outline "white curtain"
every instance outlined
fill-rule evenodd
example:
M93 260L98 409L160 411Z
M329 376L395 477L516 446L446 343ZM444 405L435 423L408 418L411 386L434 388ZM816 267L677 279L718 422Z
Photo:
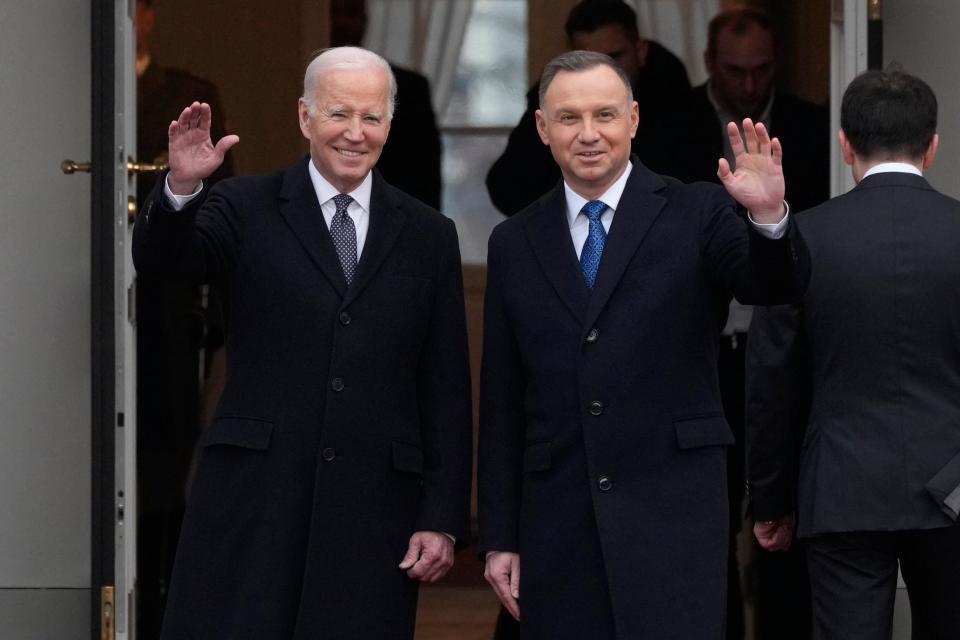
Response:
M460 56L464 36L475 0L368 0L369 22L364 46L382 55L393 63L422 73L430 80L435 111L442 115L449 100L451 86Z
M710 19L720 11L719 0L627 0L637 11L640 30L642 35L658 42L668 48L685 63L691 83L695 86L706 81L707 73L703 61L703 53L706 49L707 29Z

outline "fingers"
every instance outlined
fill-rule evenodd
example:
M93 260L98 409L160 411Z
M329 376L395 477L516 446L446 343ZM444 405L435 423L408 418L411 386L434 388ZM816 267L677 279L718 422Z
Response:
M398 568L406 570L408 577L425 582L435 582L441 579L453 565L453 542L443 534L428 531L415 533L411 538L407 553Z
M724 158L720 158L718 162L718 169L717 174L722 182L726 182L732 174L728 161Z
M775 166L782 166L782 162L783 152L781 144L778 138L774 137L771 142L772 155Z
M240 138L234 134L224 136L218 141L215 148L217 152L221 157L227 153L231 148L239 142Z
M727 125L727 133L729 142L735 158L745 153L745 152L743 139L735 122L730 121ZM749 118L744 121L744 127L749 120Z
M176 133L184 134L192 130L200 130L209 131L211 126L212 114L209 104L194 101L190 106L183 109L176 121L172 122L168 129L168 133L171 137ZM174 124L177 125L175 131Z
M514 553L500 552L490 553L487 559L484 576L505 608L516 620L520 620L519 597L519 555Z

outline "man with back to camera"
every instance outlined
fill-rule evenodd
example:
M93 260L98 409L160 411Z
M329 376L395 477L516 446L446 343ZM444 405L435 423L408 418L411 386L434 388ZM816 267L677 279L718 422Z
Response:
M706 157L694 152L699 144L693 136L695 129L688 120L690 84L683 63L663 46L640 36L636 12L622 0L583 0L572 9L564 26L571 49L594 51L607 54L618 63L630 79L635 98L640 106L640 124L632 149L651 169L686 181L715 179L715 155ZM510 135L504 152L491 167L487 175L486 184L491 201L500 212L510 217L557 184L561 176L547 149L537 134L534 112L539 108L539 88L535 84L527 94L527 109ZM675 153L656 153L661 148L673 148Z
M171 171L148 200L135 228L134 257L139 271L210 282L221 291L226 321L227 383L214 420L201 437L203 449L188 504L163 629L163 639L413 638L418 581L436 581L453 565L454 539L465 542L468 534L471 418L462 278L454 223L387 184L373 169L388 134L395 86L387 62L372 52L346 46L321 52L307 67L299 110L300 130L310 142L310 158L270 175L225 180L209 191L203 184L238 138L230 135L212 145L209 105L193 103L169 127Z
M913 638L923 640L955 638L960 625L960 430L960 302L955 298L960 266L955 240L960 234L960 202L936 192L921 174L932 164L938 148L936 95L924 81L899 70L867 71L851 81L841 101L840 148L857 184L853 190L811 210L798 219L814 266L808 287L798 304L764 310L754 319L748 351L748 461L757 539L767 550L787 549L795 533L805 540L813 599L816 639L868 640L890 638L899 564L910 598ZM793 464L799 439L799 483Z
M716 373L716 344L731 292L748 301L776 302L795 298L807 275L806 252L785 215L780 142L769 138L763 125L745 121L746 145L730 123L738 167L735 174L721 158L718 172L727 189L752 213L750 226L737 216L733 200L712 184L687 185L649 171L630 151L640 116L626 74L610 57L576 50L549 62L541 79L537 128L561 169L564 182L496 229L490 238L484 329L479 472L480 550L486 555L486 577L507 609L521 621L523 638L575 639L694 638L709 640L724 637L728 513L725 485L726 447L733 439L722 413Z

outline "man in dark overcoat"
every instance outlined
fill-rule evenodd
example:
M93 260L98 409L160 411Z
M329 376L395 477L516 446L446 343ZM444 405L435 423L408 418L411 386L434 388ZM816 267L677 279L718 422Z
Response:
M738 217L734 201L717 185L687 184L650 172L629 150L640 119L627 77L609 56L576 50L554 59L543 72L537 122L540 135L561 168L563 179L552 191L495 229L490 240L485 314L479 473L480 549L486 556L486 576L507 609L520 619L524 639L632 639L720 640L724 633L728 514L725 479L726 450L733 438L723 415L716 371L718 339L732 292L747 302L793 299L806 274L806 254L794 233L783 203L782 150L761 125L745 121L746 147L731 122L731 141L737 151L737 173L721 158L718 173L729 191L749 210L750 224Z
M274 174L225 180L209 191L202 185L238 138L230 135L212 145L209 105L194 103L169 127L170 171L147 201L135 229L134 256L139 271L213 284L222 297L226 330L227 382L213 422L201 436L202 453L188 502L162 634L163 639L250 639L413 638L418 582L439 580L453 563L454 540L465 542L468 534L471 422L464 305L457 237L453 222L389 185L373 169L389 131L395 85L387 62L364 49L345 47L322 52L307 68L299 111L300 130L310 143L310 157Z

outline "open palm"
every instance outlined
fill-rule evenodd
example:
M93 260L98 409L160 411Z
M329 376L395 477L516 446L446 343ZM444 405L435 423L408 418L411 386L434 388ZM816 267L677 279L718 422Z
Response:
M777 222L782 217L785 188L782 165L782 149L778 138L771 139L763 123L754 124L750 119L744 119L743 124L744 135L742 139L735 123L731 122L727 124L727 133L734 153L736 169L732 172L726 159L720 159L718 174L729 194L751 212L756 222Z
M211 110L209 104L195 102L182 111L178 119L170 124L168 131L168 153L170 169L169 184L172 191L178 195L187 195L195 191L201 181L207 178L222 164L227 151L240 140L237 135L226 135L214 145L210 137L211 121Z

